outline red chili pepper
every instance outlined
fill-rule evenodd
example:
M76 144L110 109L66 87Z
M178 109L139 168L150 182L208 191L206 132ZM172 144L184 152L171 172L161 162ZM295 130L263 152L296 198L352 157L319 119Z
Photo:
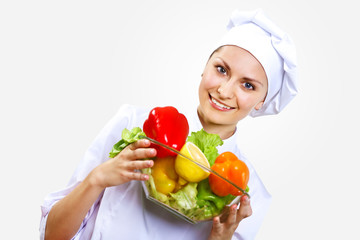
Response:
M231 181L244 190L246 189L249 179L249 170L245 163L238 159L236 155L230 152L224 152L217 157L214 164L211 168L225 178ZM209 178L209 182L212 192L217 195L222 197L230 194L236 196L242 195L241 191L240 191L233 186L214 174L210 174Z
M144 122L143 126L143 130L147 136L167 145L179 151L185 143L189 132L189 127L188 122L186 118L183 114L179 113L177 109L168 105L167 107L156 107L150 111L148 119ZM162 158L168 156L176 156L176 154L160 146L154 144L151 146L157 150L157 157Z

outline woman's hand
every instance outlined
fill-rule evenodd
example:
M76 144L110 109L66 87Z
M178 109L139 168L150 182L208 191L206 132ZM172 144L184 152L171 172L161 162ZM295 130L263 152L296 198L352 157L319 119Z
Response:
M135 171L141 169L153 166L153 160L140 160L142 159L151 158L156 156L156 150L149 147L151 143L147 140L140 140L128 146L115 157L103 163L94 169L75 189L62 199L55 204L49 213L45 233L45 239L70 239L75 235L87 213L96 200L106 187L114 186L122 184L132 180L147 180L149 176Z
M239 210L238 208L237 210L237 205L235 204L231 206L229 212L230 210L228 217L222 222L220 221L220 217L218 216L213 219L213 224L211 232L209 238L209 240L226 240L231 239L233 235L241 220L252 215L252 210L250 204L250 199L245 195L241 197Z
M136 171L144 168L148 168L153 166L153 160L144 160L142 159L152 158L156 156L156 150L152 148L149 148L150 144L150 140L143 139L129 145L115 157L105 162L97 167L91 172L89 176L93 184L103 188L120 185L129 181L134 180L148 180L149 176Z

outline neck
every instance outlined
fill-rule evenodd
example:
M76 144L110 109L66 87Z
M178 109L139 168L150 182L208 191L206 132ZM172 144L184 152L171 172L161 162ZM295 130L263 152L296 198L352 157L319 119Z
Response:
M208 133L214 134L218 134L222 140L224 140L231 137L235 132L236 130L236 125L225 125L213 123L206 121L205 121L203 117L198 113L198 116L202 125L204 130Z

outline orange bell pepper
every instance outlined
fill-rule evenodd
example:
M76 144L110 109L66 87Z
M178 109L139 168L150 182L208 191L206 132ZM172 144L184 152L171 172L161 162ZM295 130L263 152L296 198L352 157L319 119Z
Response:
M231 181L244 190L246 189L249 179L249 170L245 163L238 159L236 155L230 152L224 152L217 157L214 164L211 168L218 173L223 177ZM209 182L212 192L217 195L222 197L230 194L236 196L242 195L241 191L236 188L219 177L211 173L209 177Z

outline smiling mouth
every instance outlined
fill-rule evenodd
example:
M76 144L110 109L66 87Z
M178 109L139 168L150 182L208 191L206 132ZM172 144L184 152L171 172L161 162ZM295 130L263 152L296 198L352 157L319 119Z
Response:
M225 111L223 110L230 110L235 108L233 107L228 106L223 103L222 103L218 100L217 100L214 98L209 94L210 102L212 105L213 106L217 109Z

